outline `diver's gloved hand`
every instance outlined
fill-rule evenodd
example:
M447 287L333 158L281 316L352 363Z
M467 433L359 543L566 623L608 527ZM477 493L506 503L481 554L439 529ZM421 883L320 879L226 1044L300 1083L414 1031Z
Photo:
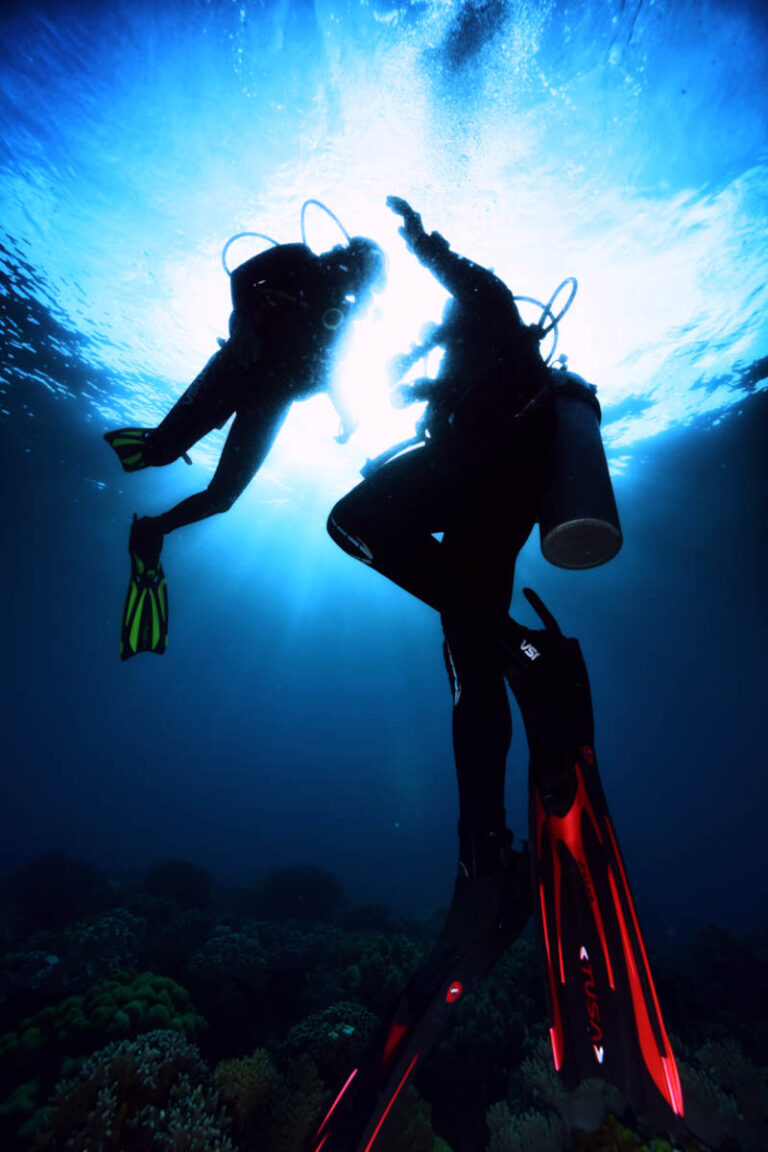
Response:
M387 375L391 384L397 383L413 365L414 361L410 352L397 354L389 360L386 367Z
M409 248L414 251L420 242L426 235L422 223L421 216L415 212L405 199L394 196L388 196L386 203L391 210L403 218L403 225L399 230Z
M427 377L399 385L393 389L390 397L393 407L400 409L411 404L431 399L435 391L435 381Z
M352 421L350 422L342 422L342 424L339 432L334 438L337 443L342 444L346 444L358 427L358 421Z

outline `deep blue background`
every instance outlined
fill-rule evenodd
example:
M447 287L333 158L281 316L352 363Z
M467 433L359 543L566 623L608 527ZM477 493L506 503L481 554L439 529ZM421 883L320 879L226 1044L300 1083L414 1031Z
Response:
M752 928L764 921L768 884L764 863L767 420L764 355L765 19L761 5L684 4L462 5L428 46L430 5L278 5L106 6L97 3L9 6L4 13L2 191L9 255L3 266L0 569L2 628L0 869L56 847L131 879L158 857L188 857L229 881L248 884L276 865L312 863L336 870L349 897L422 912L448 900L455 861L456 801L449 733L450 707L438 623L429 610L336 550L324 532L325 517L366 453L361 445L346 481L311 459L294 487L284 457L227 516L179 533L166 548L172 629L168 654L119 663L116 641L128 568L127 531L134 510L158 510L206 481L210 456L154 474L124 477L100 436L108 426L162 411L196 367L227 312L217 244L247 221L293 228L302 198L331 192L359 226L367 205L382 228L384 191L411 195L467 254L489 262L514 216L523 223L500 256L503 274L530 233L515 290L535 292L571 271L585 280L565 338L576 371L600 365L606 436L617 469L616 488L626 545L604 570L565 574L545 565L533 537L520 562L513 611L527 613L520 589L531 583L582 645L592 679L599 762L641 912L652 933L680 933L704 921ZM378 152L367 145L368 117L407 101L390 69L373 101L367 84L386 52L401 48L423 80L430 115L421 144L404 114ZM512 828L525 835L525 742L518 722L509 763L508 812Z

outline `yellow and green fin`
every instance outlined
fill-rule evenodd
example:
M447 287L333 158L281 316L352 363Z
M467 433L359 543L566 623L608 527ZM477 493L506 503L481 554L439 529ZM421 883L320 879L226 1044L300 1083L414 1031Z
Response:
M144 454L145 442L150 429L131 427L105 433L104 438L117 454L123 469L127 472L132 472L148 467Z
M120 658L125 661L142 650L161 654L166 650L168 629L168 604L167 587L162 565L159 561L152 569L146 565L139 554L131 551L132 569L124 608L120 646Z

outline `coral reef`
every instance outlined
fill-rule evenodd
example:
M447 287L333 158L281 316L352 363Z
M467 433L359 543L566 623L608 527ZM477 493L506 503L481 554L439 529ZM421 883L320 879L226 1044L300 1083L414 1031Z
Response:
M515 1114L504 1101L491 1106L487 1114L487 1122L490 1138L486 1152L518 1152L521 1148L529 1152L560 1152L565 1146L566 1129L561 1120L555 1115L546 1115L533 1110Z
M116 1042L91 1056L74 1075L64 1077L57 1085L49 1105L39 1113L35 1126L34 1147L42 1152L88 1149L100 1152L236 1152L228 1131L228 1122L211 1082L211 1076L196 1047L185 1041L177 1031L157 1030L134 1040Z
M50 1000L82 990L100 978L124 969L137 967L143 957L146 934L146 922L122 908L114 908L54 932L37 933L29 941L26 950L7 954L0 965L0 1002L27 999L34 995Z
M309 1006L320 1007L332 1000L346 1000L354 998L378 1015L386 1011L392 1000L414 973L427 950L402 934L387 936L383 934L337 933L329 942L315 971L312 988L306 992Z
M325 1096L325 1089L312 1062L307 1060L299 1060L280 1072L265 1049L258 1049L252 1056L220 1062L215 1069L214 1080L231 1120L234 1135L240 1148L258 1149L262 1152L297 1152L319 1112Z
M49 1007L22 1021L18 1029L0 1037L0 1065L11 1063L23 1069L34 1066L43 1053L48 1064L59 1061L65 1055L83 1054L113 1036L132 1036L158 1028L176 1030L191 1038L206 1022L197 1014L186 990L169 978L153 974L125 971L99 981L85 994L70 996L55 1007Z
M761 1152L768 1147L768 1086L764 1070L757 1068L744 1054L737 1043L729 1041L709 1041L695 1052L690 1060L678 1058L688 1125L697 1137L713 1148L731 1145L745 1152Z
M254 993L261 994L266 988L268 981L267 957L257 932L237 931L226 925L220 925L202 947L192 958L189 964L189 972L201 984L215 987L218 991L218 1000L223 1008L230 1006L240 1008L244 1000Z
M576 1129L589 1132L599 1130L608 1114L622 1115L626 1108L626 1102L618 1090L603 1080L584 1080L575 1090L565 1091L554 1067L548 1038L541 1036L531 1054L523 1061L521 1069L525 1080L536 1103L542 1102L551 1110L558 1114L567 1131Z
M376 1147L376 1152L442 1152L451 1152L441 1137L436 1136L430 1118L431 1108L411 1084L398 1100L381 1131Z
M310 1058L316 1065L324 1081L331 1085L352 1067L355 1055L376 1025L378 1018L360 1004L344 1001L313 1014L291 1028L281 1049L281 1054L289 1060L294 1060L304 1055Z
M150 868L145 884L120 892L89 867L52 853L12 875L0 893L8 949L0 971L0 1148L26 1152L35 1133L39 1148L149 1149L293 1152L355 1060L358 1048L428 953L440 922L394 920L384 908L347 909L337 879L321 869L280 869L251 892L214 890L209 874L186 861L163 861ZM626 1108L618 1093L598 1080L566 1094L551 1065L539 968L532 935L523 935L501 959L487 980L457 1007L454 1021L418 1072L418 1088L403 1092L381 1133L381 1152L447 1152L432 1122L458 1152L525 1150L537 1152L672 1152L671 1146ZM761 944L708 928L675 954L655 961L680 1066L689 1132L678 1137L676 1152L762 1152L768 1145L768 1027L755 1006L766 983ZM150 1099L136 1088L121 1097L122 1083L138 1085L162 1067L162 1093ZM750 963L750 989L737 977ZM146 1038L176 1033L174 1044ZM203 1048L188 1056L193 1035Z
M515 942L495 967L488 978L459 1004L453 1024L444 1034L420 1073L420 1087L429 1100L434 1101L433 1112L436 1126L447 1134L450 1141L462 1147L477 1149L483 1146L485 1138L485 1114L492 1104L508 1095L510 1081L531 1045L531 1038L542 1017L541 990L534 940L526 936Z

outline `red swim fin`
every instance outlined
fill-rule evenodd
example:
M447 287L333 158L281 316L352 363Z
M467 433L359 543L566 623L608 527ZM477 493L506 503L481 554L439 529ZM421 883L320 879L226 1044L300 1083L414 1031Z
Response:
M600 1077L615 1085L637 1110L668 1132L676 1132L684 1110L679 1074L663 1020L637 915L597 767L593 744L593 721L588 676L577 640L563 637L555 621L534 594L528 596L547 625L545 631L520 629L515 655L505 671L521 708L530 746L530 839L538 933L545 969L554 1062L567 1088L587 1077Z

